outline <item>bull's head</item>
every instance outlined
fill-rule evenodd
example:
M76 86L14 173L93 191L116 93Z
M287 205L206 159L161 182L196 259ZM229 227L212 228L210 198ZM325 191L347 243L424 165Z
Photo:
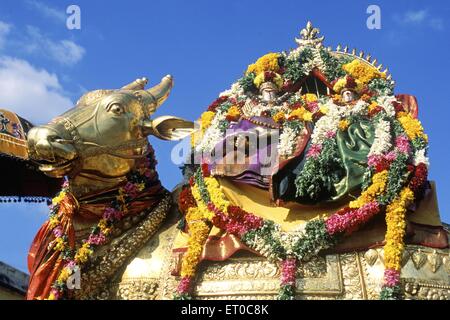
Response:
M117 90L98 90L89 92L80 98L75 107L54 119L48 124L31 129L28 135L28 142L30 157L39 164L39 169L51 177L61 177L66 175L72 178L78 176L95 177L99 179L118 179L126 175L134 166L136 161L146 155L147 147L147 135L153 135L162 139L173 140L180 139L190 134L193 129L193 122L170 116L164 116L151 120L150 117L167 98L171 90L173 83L172 76L167 76L162 79L161 83L148 90L143 89L148 81L144 78L137 80Z

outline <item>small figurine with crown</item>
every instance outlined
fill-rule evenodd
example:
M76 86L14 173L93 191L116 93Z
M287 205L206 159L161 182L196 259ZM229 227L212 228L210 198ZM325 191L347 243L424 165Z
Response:
M275 100L279 91L283 84L283 79L279 74L272 71L264 71L257 76L254 81L255 86L258 88L263 101L267 102L271 102Z
M333 87L333 91L339 95L340 95L341 101L345 104L350 104L355 101L358 100L364 87L363 83L357 80L352 77L347 75L343 77L339 78L333 83L332 82Z

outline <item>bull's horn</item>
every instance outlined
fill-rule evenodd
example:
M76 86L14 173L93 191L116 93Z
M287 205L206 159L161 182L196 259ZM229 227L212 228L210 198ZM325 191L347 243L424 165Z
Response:
M148 79L144 77L143 78L137 79L134 81L122 87L121 89L126 90L143 90L145 89L145 85L148 83Z
M143 94L143 101L147 108L149 114L151 114L156 111L156 110L167 98L172 88L173 84L173 79L171 75L168 75L163 78L159 84L147 90L142 92Z

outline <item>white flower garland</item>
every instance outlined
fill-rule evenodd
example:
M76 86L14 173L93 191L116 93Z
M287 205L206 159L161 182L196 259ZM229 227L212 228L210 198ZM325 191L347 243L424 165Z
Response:
M321 145L331 134L335 134L338 130L339 122L347 117L354 115L367 115L368 104L360 99L353 107L336 105L331 98L326 98L320 101L320 106L327 108L327 113L323 116L315 123L314 130L311 136L311 143ZM224 137L224 132L218 128L221 121L226 120L226 112L219 110L212 120L211 125L205 132L204 136L196 147L197 152L211 153L214 148ZM381 118L375 125L375 138L368 155L369 156L386 154L392 148L391 123ZM279 138L277 149L280 156L288 157L292 155L296 148L299 131L290 127L285 126ZM398 100L393 96L382 96L377 99L377 103L385 110L388 117L395 118L395 109L392 103ZM423 163L429 167L429 161L424 148L415 152L413 161L415 165ZM225 95L239 95L238 91L243 90L238 83L234 83L231 89L223 93Z
M417 150L414 155L414 165L416 166L421 163L425 164L428 168L430 164L429 162L429 159L426 155L426 150L424 149L419 149L421 150Z
M285 127L287 128L284 128L282 133L280 134L279 141L277 148L279 155L286 157L288 157L292 155L292 154L295 150L297 138L299 132L296 130L290 127Z
M380 119L375 126L375 138L373 143L370 149L368 156L379 155L384 154L389 151L392 146L391 139L392 141L391 132L391 127L390 122L382 119Z
M395 118L395 114L396 114L393 102L398 102L395 96L379 96L376 101L378 105L382 107L385 111L388 116L392 118Z
M196 147L196 152L211 153L215 146L224 138L224 134L219 128L219 122L226 119L226 112L218 111L211 122L210 127L206 131L200 142Z
M239 96L244 95L244 90L240 84L238 83L240 82L236 82L234 83L233 83L230 89L224 91L219 94L219 97L228 96Z
M321 145L327 137L328 138L330 133L336 133L338 129L339 121L344 118L348 117L352 115L363 115L367 114L367 103L363 101L358 101L353 107L343 106L339 106L334 103L332 99L328 99L323 106L328 110L326 115L322 116L316 123L313 133L311 137L312 141L312 144L317 144Z

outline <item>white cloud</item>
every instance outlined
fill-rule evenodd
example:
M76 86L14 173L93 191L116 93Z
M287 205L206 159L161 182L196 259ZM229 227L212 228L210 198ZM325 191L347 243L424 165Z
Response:
M435 16L430 15L428 10L424 9L418 10L411 10L406 12L402 15L395 15L394 18L398 23L404 26L423 26L431 28L440 31L444 29L444 22L442 18Z
M406 12L403 18L403 22L406 23L420 23L424 21L428 15L427 10L420 10L416 11L410 11Z
M0 21L0 49L3 48L4 44L5 44L7 35L8 35L11 29L11 25L6 23L2 21Z
M66 40L54 41L42 34L38 28L31 26L27 26L27 30L28 40L24 45L29 52L37 52L49 57L64 65L73 65L80 61L83 57L86 51L83 47L70 40Z
M65 22L67 18L67 17L64 10L60 10L49 6L41 2L34 0L27 0L26 2L29 7L34 10L36 10L43 15L59 22Z
M65 94L59 81L56 75L45 70L36 68L24 60L3 56L0 60L0 107L15 112L26 119L36 124L46 123L53 117L62 113L74 105L69 97Z
M67 66L71 66L79 62L84 57L86 50L81 46L75 43L74 41L66 39L55 41L48 37L39 30L39 28L32 26L27 26L24 31L15 29L15 33L11 33L12 25L0 20L0 50L6 47L8 48L8 52L12 52L16 50L30 54L37 54ZM2 54L6 54L4 50Z
M438 30L443 30L444 28L444 23L443 19L439 18L432 18L430 21L430 25L433 29Z

